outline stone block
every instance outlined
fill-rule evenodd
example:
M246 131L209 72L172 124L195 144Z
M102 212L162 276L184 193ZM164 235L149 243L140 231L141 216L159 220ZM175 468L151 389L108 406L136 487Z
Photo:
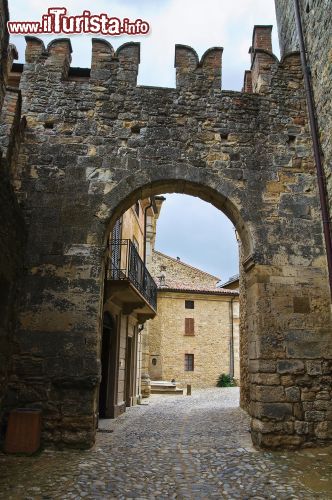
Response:
M258 402L256 403L251 403L253 412L253 416L259 418L263 418L265 417L275 421L289 419L292 415L292 404L288 403L266 403Z
M306 361L306 363L307 373L310 375L318 375L322 374L322 361Z
M295 421L294 425L295 431L296 433L300 435L305 434L309 434L312 423L311 425L309 422L301 421Z
M285 389L285 395L286 401L291 402L295 402L300 401L301 397L300 390L297 386L292 386L294 387L289 387Z
M294 449L299 448L303 444L304 440L303 436L296 435L274 434L270 434L256 433L256 432L252 434L254 444L255 444L261 448L272 449Z
M315 436L320 439L328 439L329 435L329 430L328 423L327 421L325 422L320 422L316 424L315 423L314 430Z
M327 390L321 390L316 393L316 398L320 400L331 400L331 395L329 391Z
M281 375L280 379L281 383L284 387L289 387L294 385L296 381L294 375Z
M250 393L252 400L256 401L267 402L280 402L285 401L285 397L284 388L281 386L264 386L252 385L251 388Z
M327 400L318 400L314 401L313 407L315 410L319 410L323 411L327 410L331 408L331 402Z
M275 373L255 373L250 375L250 379L251 383L255 384L266 385L271 386L280 384L280 375L279 375Z
M314 422L319 421L324 421L326 414L324 411L310 410L309 411L305 411L305 420L308 421Z
M300 403L295 402L294 404L293 402L293 414L295 418L295 419L299 420L303 420L304 418L304 414L303 405Z
M303 388L305 389L301 389L301 400L304 401L314 401L316 398L316 392L312 391L309 389Z
M332 345L330 331L324 328L319 330L319 332L314 330L310 331L307 330L303 331L292 331L287 333L285 337L285 344L287 357L300 359L307 358L311 359L320 358L327 358L332 357Z
M299 360L291 360L285 359L287 360L281 360L277 362L277 372L281 374L288 373L304 373L304 365L303 361Z

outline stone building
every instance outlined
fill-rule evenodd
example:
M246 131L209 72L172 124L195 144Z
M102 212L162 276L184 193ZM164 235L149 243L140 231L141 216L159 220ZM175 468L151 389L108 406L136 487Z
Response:
M178 259L174 259L154 250L151 268L151 272L158 286L158 315L147 323L149 346L149 372L151 380L175 380L181 387L190 384L198 388L215 386L220 373L232 374L239 381L239 308L238 291L215 288L220 279L185 263Z
M222 48L213 47L199 59L192 47L177 45L175 49L176 88L136 86L140 55L138 43L126 43L116 50L106 41L93 38L91 68L71 68L71 44L67 38L54 39L47 47L37 38L28 36L24 65L10 65L16 51L8 49L7 0L0 0L1 50L0 101L2 105L0 131L1 164L0 203L1 362L0 367L1 386L0 390L2 433L10 410L19 407L41 408L43 417L43 443L47 444L91 446L95 438L100 378L105 275L109 234L117 219L139 199L145 199L165 191L192 194L212 203L230 218L241 240L240 279L240 329L241 405L251 416L253 441L257 446L275 448L325 443L332 439L331 400L332 362L331 294L321 212L300 56L288 41L295 40L291 1L276 0L281 45L286 49L280 62L272 53L270 26L255 26L251 52L251 68L245 76L244 93L221 89ZM328 0L299 0L311 68L328 189L331 198L330 157L331 109L327 98L331 93L330 63L331 27Z
M103 329L101 348L101 382L99 390L99 417L113 418L125 411L126 406L131 406L139 401L141 397L142 345L142 326L146 320L155 317L157 305L156 286L145 265L145 245L146 237L147 217L158 218L158 209L154 198L139 200L116 221L109 239L108 248L108 257L106 261L106 281L104 286Z

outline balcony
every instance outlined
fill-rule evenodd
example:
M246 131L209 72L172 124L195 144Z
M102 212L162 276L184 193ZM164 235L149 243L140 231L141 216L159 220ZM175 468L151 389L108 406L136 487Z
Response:
M107 270L106 300L110 299L121 306L124 314L137 313L138 320L142 323L148 319L155 317L157 306L157 286L147 269L137 250L131 240L125 239L119 239L111 241L109 264Z

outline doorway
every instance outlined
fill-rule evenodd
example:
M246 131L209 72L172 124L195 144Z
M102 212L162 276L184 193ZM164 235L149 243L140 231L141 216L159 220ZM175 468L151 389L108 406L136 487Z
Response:
M117 363L117 346L116 323L109 313L105 313L104 316L102 341L101 356L102 375L99 392L99 418L114 418L115 397L116 393L117 379L116 375L117 371L116 369Z

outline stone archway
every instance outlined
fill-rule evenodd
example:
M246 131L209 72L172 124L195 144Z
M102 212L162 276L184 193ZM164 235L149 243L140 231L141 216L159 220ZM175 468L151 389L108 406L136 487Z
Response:
M221 50L217 48L207 51L200 62L192 48L176 46L177 88L167 89L135 86L140 54L138 44L125 44L115 53L110 45L99 39L93 41L91 73L83 71L77 80L70 72L70 43L67 39L54 40L46 50L41 40L27 36L26 64L21 76L22 110L27 120L26 138L20 147L15 182L17 198L21 200L29 236L25 252L25 272L20 297L19 325L13 338L15 349L4 409L31 404L44 408L44 441L89 446L94 441L97 387L100 376L99 358L102 309L103 265L106 237L113 221L135 199L168 189L199 196L223 211L237 227L243 245L242 280L247 314L241 327L248 342L248 389L244 400L252 418L252 434L255 444L264 447L295 446L331 438L329 397L331 380L331 314L325 255L299 58L294 52L280 62L268 51L256 45L253 50L252 75L255 94L220 90Z
M255 249L254 242L255 226L246 220L246 216L238 206L223 194L230 189L226 182L223 186L217 176L200 171L193 167L188 167L184 175L181 168L169 166L166 175L157 168L151 169L149 183L142 185L143 176L135 174L121 181L116 189L112 192L112 196L107 195L98 210L98 218L106 223L106 239L116 219L130 207L134 205L137 199L144 199L162 192L181 193L198 197L212 204L230 218L239 235L241 243L240 279L242 292L241 297L241 370L241 406L249 412L250 394L250 387L248 365L248 337L246 297L248 292L246 282L246 274L255 264ZM218 234L216 238L223 236ZM191 179L195 179L194 183Z

